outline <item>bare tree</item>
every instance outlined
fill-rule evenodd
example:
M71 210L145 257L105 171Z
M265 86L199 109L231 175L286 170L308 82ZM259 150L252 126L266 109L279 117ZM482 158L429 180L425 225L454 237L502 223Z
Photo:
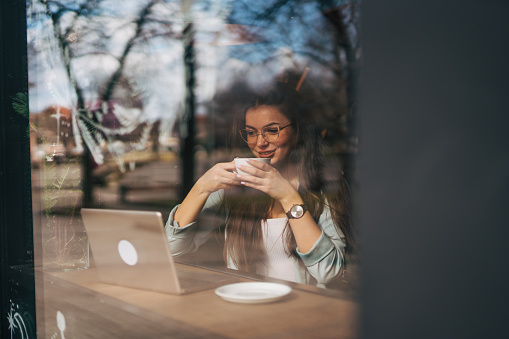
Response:
M59 53L72 90L76 98L75 112L77 137L81 137L84 142L83 158L84 174L83 182L84 198L83 205L89 205L92 200L92 181L91 175L92 161L99 164L103 162L101 146L106 143L113 144L114 140L138 140L141 145L148 138L151 127L161 125L132 119L118 102L143 110L143 89L133 79L134 62L131 56L136 48L138 53L154 39L179 40L183 37L181 32L174 28L174 20L179 20L178 15L163 15L172 10L178 13L178 7L161 0L140 1L135 15L124 18L115 17L115 13L104 4L108 2L104 0L66 1L42 0L38 3L34 0L31 5L35 8L30 14L39 18L46 16L50 19L57 47L52 53ZM93 58L98 57L102 60L113 60L114 69L94 71ZM98 81L90 86L86 80L93 73ZM83 62L87 63L85 72L76 65ZM130 72L126 72L126 68L130 61ZM131 37L125 38L128 33Z

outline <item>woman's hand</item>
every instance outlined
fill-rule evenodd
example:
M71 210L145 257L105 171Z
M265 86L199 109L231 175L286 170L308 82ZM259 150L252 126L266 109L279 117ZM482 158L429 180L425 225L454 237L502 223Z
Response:
M249 173L249 175L241 175L240 179L242 184L249 187L257 189L267 194L279 202L284 212L288 211L294 204L302 204L303 201L297 190L292 183L281 175L278 170L271 166L258 161L249 161L253 167L247 166L242 166L242 171ZM316 223L309 212L306 212L300 219L290 219L289 223L296 241L299 251L303 253L307 253L311 249L322 234L321 230Z
M290 199L294 196L298 195L297 191L290 181L283 177L277 169L264 163L257 161L250 161L249 163L254 167L246 166L242 166L242 170L250 175L243 174L240 178L242 185L257 189L267 194L276 200L282 202L287 199Z
M234 162L233 161L229 163L218 163L210 169L197 181L179 207L175 213L174 219L180 227L184 227L192 222L196 221L204 205L210 194L221 189L229 188L240 184L240 180L237 176L237 174L232 172L236 169Z
M219 163L215 165L204 174L196 183L196 185L202 193L210 194L221 189L226 189L240 184L240 180L237 175L238 174L232 172L236 169L234 161L226 163Z

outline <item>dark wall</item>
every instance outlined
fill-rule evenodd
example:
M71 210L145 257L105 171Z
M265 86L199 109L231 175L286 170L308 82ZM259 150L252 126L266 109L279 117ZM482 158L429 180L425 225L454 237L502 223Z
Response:
M509 271L507 261L509 257L509 111L508 107L509 89L509 3L502 1L419 1L387 0L383 1L364 1L362 5L363 47L364 56L360 86L360 153L359 160L361 191L359 205L363 255L362 328L363 338L509 338Z

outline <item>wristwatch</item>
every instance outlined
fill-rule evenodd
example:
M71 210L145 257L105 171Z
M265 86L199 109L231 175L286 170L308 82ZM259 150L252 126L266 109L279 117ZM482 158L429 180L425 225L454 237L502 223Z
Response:
M302 217L308 209L306 205L304 204L294 204L291 208L286 214L289 220L290 219L298 219Z

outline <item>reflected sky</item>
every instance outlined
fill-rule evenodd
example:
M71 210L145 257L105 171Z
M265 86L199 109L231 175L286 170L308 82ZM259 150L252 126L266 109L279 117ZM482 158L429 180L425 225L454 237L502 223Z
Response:
M184 53L186 41L183 29L190 21L194 23L195 70L196 82L195 92L196 114L207 116L209 104L216 93L227 90L236 80L243 79L253 86L262 88L285 70L309 71L309 78L319 79L323 86L336 86L347 77L349 64L347 48L357 45L358 15L353 1L278 0L259 2L218 0L212 1L194 1L185 21L180 1L137 0L124 1L114 0L51 1L31 0L28 4L27 13L30 97L30 110L33 115L55 105L74 109L75 115L100 129L103 117L110 113L115 115L120 125L133 126L137 124L161 122L160 127L165 139L171 137L172 127L182 115L186 90L186 76ZM108 143L110 130L103 130ZM105 106L117 111L101 111ZM80 114L93 108L93 113Z

